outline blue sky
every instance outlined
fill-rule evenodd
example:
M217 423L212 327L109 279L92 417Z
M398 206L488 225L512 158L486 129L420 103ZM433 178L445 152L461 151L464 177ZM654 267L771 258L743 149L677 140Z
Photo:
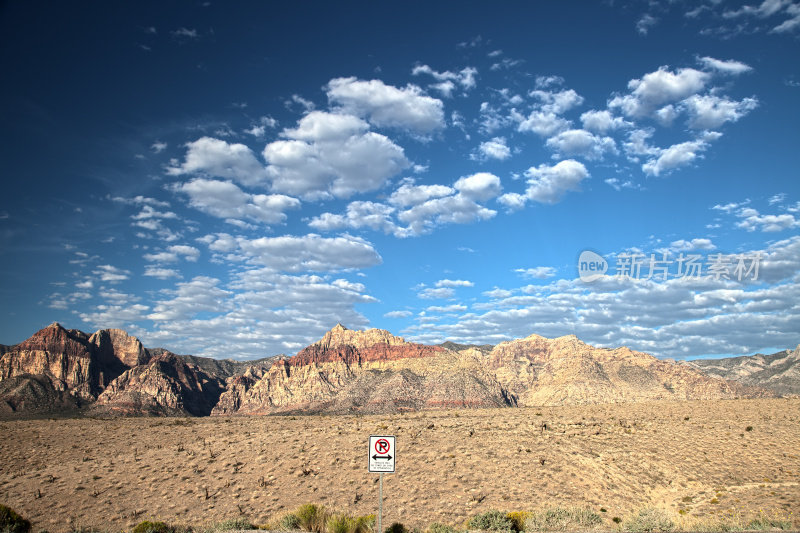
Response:
M793 0L676 2L408 2L396 7L373 2L309 3L138 2L129 4L9 2L0 6L0 136L0 170L5 188L0 203L0 342L13 345L53 321L86 331L119 326L149 346L214 357L248 358L296 352L339 322L351 328L380 327L419 342L494 343L535 333L550 337L571 334L599 346L628 346L662 357L743 354L795 347L800 341L800 127L800 3ZM590 282L579 277L578 258L587 249L607 262L606 275ZM620 276L631 256L643 265L635 276ZM690 277L683 268L689 258L702 269Z

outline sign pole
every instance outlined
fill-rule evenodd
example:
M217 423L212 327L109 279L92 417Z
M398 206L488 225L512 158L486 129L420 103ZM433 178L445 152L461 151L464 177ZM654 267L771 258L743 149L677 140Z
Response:
M378 533L383 533L382 524L382 514L383 492L383 473L380 473L379 486L379 506L378 529Z

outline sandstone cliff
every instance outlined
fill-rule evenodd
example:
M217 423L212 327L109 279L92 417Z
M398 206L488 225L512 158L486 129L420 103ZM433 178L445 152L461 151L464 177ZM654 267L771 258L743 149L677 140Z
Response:
M786 350L769 355L758 354L750 356L714 359L700 359L682 362L684 365L698 369L708 375L736 381L748 385L767 388L783 395L800 395L800 344L793 350Z
M92 408L93 412L129 415L177 415L208 416L223 390L223 382L218 378L209 376L196 366L188 364L180 357L171 353L166 353L152 359L148 363L133 367L111 382L99 397Z

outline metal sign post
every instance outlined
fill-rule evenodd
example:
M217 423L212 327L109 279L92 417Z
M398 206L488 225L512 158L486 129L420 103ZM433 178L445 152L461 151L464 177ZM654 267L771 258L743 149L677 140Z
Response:
M371 473L379 473L379 502L378 525L377 533L383 533L382 524L383 490L383 473L395 473L396 450L395 445L395 436L374 436L369 436L368 461L369 466L368 471Z

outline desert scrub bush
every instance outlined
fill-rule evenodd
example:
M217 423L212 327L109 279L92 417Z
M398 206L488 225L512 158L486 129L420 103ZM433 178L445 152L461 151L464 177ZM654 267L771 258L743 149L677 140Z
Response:
M772 517L767 516L764 514L760 514L759 516L749 521L746 526L746 530L757 530L761 531L777 529L780 530L788 530L792 529L792 522L790 518Z
M675 528L675 524L667 513L659 509L647 507L639 510L636 514L629 517L622 523L623 530L627 532L634 533L669 532Z
M512 527L514 531L519 532L524 531L526 520L530 517L531 513L526 511L515 511L507 513L506 517L512 522Z
M443 524L436 522L430 524L427 530L427 533L457 533L457 530L451 526Z
M213 533L238 530L246 530L257 529L249 520L243 517L239 517L225 520L214 524L204 529L204 533Z
M160 521L143 521L134 527L131 533L173 533L175 529L164 522Z
M330 514L324 506L319 506L312 504L304 504L294 513L298 520L299 526L303 529L315 533L326 533L327 520Z
M554 507L530 514L525 523L525 530L530 531L563 531L569 529L591 527L601 523L602 519L600 515L591 509L578 507L572 507L566 508L558 507Z
M12 509L4 505L0 505L0 530L4 533L28 533L31 528L30 522L21 516Z
M360 516L356 517L353 521L352 528L348 533L371 533L374 531L376 523L376 518L374 514L370 514L368 515Z
M293 512L285 515L278 521L277 528L282 531L287 531L300 529L300 522L297 516Z
M484 513L476 515L470 518L467 524L468 529L473 529L497 531L514 531L513 521L507 517L505 513L495 510L491 510Z
M397 522L393 523L384 530L384 533L409 533L407 528L402 523Z
M329 516L326 522L326 529L327 533L349 533L354 527L354 520L349 516L342 514L334 514Z

